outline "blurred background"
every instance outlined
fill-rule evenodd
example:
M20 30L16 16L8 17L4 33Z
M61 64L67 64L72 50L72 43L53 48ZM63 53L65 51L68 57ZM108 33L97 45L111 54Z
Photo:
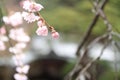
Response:
M31 41L28 46L28 48L24 50L25 56L24 63L29 64L30 64L31 67L28 76L30 80L63 80L65 76L74 66L76 62L76 58L77 58L75 54L80 41L83 37L94 16L93 12L92 14L92 9L93 7L89 0L36 0L36 1L44 6L44 9L40 12L41 14L50 25L54 26L56 30L60 33L60 38L57 40L52 39L50 35L47 37L43 37L37 36L35 33L36 28L37 30L37 25L35 24L30 24L24 23L23 26L27 32L31 37ZM97 70L99 74L97 75L99 75L97 79L100 80L114 80L114 59L115 61L114 55L114 51L110 49L112 48L109 46L104 52L104 53L99 62L99 67ZM13 62L11 54L10 54L6 52L0 52L0 79L3 80L13 80L13 74L15 73L15 69L14 62ZM120 32L120 28L119 24L120 20L120 10L119 12L120 6L120 0L109 0L104 10L106 14L108 19L113 26L113 31L118 32ZM4 0L4 4L3 5L2 0L0 0L0 6L4 12L3 16L9 14L6 12L15 11L22 11L22 9L19 5L20 0ZM106 29L106 27L103 21L100 17L99 20L96 26L93 30L89 40L88 41L88 42L101 35L105 33ZM92 58L94 58L99 55L99 53L103 45L103 43L96 43L98 44L94 44L92 48L89 53L91 53L88 55ZM120 55L118 51L117 62L117 66L119 71L120 63ZM118 70L118 75L120 80L120 74ZM119 39L117 39L118 41L119 43Z

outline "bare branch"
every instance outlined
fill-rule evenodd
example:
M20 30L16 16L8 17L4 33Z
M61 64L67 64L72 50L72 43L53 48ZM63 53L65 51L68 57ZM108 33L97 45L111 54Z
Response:
M104 34L103 36L98 37L90 43L88 47L86 48L84 53L83 56L79 57L74 68L73 69L65 78L65 80L72 80L73 77L75 73L76 73L82 69L82 65L80 64L83 60L83 58L85 58L87 54L87 52L90 48L91 50L91 44L94 44L102 40L107 38L108 36L108 34Z
M94 59L87 64L79 73L78 78L77 76L76 80L80 80L79 77L80 75L85 73L88 68L95 62L100 59L103 54L104 50L107 48L108 44L108 42L106 42L106 43L102 49L100 55L95 59Z
M99 13L98 11L93 19L93 21L91 23L88 27L89 27L87 31L80 44L78 47L77 52L76 50L76 55L79 55L79 52L86 42L90 36L93 28L94 28L99 18ZM104 0L101 4L100 9L103 9L108 0Z

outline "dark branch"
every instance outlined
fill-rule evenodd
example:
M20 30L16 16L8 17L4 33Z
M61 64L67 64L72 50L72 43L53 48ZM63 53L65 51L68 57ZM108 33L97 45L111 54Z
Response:
M97 13L93 19L93 20L90 25L87 31L80 44L78 47L77 52L76 50L76 55L79 55L79 52L86 42L91 34L92 31L96 24L98 20L100 15L99 16L99 12L97 12ZM104 0L100 7L100 9L103 9L108 0Z

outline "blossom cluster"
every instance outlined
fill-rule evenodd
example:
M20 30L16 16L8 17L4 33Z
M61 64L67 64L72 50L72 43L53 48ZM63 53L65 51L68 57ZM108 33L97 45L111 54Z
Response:
M23 13L22 11L22 15L24 19L25 20L29 23L31 23L37 21L37 25L38 27L36 31L36 34L40 36L47 36L48 34L48 27L50 29L52 33L52 37L54 38L58 38L59 37L59 33L57 32L56 31L54 28L47 23L46 22L42 16L40 15L39 11L41 11L44 7L42 5L35 2L31 0L26 0L22 2L22 5L23 9L27 11L26 12L24 11Z
M19 26L23 23L23 21L21 12L16 12L8 16L4 16L3 19L4 23L8 26L11 26L9 31L8 33L10 34L7 34L8 38L9 38L9 43L11 43L10 41L13 40L11 41L15 41L16 44L15 45L11 45L11 47L9 47L9 52L13 53L13 59L15 63L16 67L17 65L16 69L16 73L17 72L14 76L15 80L27 80L27 78L26 74L27 74L30 67L29 65L24 65L23 61L22 60L24 59L25 55L23 52L23 49L26 48L27 44L30 40L30 38L25 32L23 28ZM0 30L0 36L5 34L6 32L4 28L2 27ZM0 49L4 49L4 44L0 42Z
M36 31L36 34L40 36L47 36L48 34L48 28L50 29L52 34L51 34L53 38L57 39L59 37L59 33L53 28L55 27L50 26L40 14L39 11L41 11L44 7L42 5L35 2L31 0L25 0L23 1L22 2L22 6L25 11L24 10L21 14L21 12L17 12L11 13L7 16L3 16L3 21L5 24L5 26L0 27L0 51L4 51L6 49L5 42L6 42L10 43L9 52L13 54L13 59L15 63L16 67L16 72L18 73L14 74L14 76L15 80L28 80L27 76L25 75L28 73L30 66L26 64L24 64L22 60L25 58L25 54L23 52L24 48L26 48L27 44L30 40L30 37L25 33L24 28L21 27L21 26L23 23L23 19L29 23L31 23L36 22L38 27ZM14 45L13 45L11 41L14 41L15 42ZM8 26L12 26L10 27L8 29Z
M21 12L15 12L15 13L9 16L4 16L3 19L4 23L7 24L12 25L10 26L16 27L23 23L22 16Z

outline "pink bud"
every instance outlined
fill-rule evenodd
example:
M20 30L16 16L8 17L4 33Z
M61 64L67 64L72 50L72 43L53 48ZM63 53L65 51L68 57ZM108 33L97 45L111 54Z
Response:
M4 34L2 35L6 34L6 29L3 27L1 27L0 30L0 34Z
M40 19L37 23L38 27L42 27L43 23L42 19L41 21Z
M60 38L59 37L59 33L57 32L52 32L52 37L56 39Z
M42 36L47 36L48 34L48 30L46 26L41 26L43 27L39 27L36 31L37 35Z

